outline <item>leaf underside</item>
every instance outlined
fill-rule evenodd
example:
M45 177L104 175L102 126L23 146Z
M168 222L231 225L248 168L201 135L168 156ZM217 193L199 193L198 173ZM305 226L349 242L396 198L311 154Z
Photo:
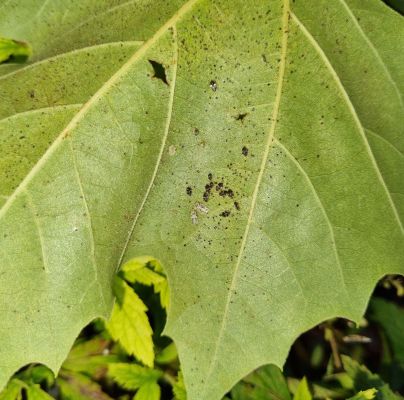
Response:
M291 344L299 334L323 320L337 315L358 321L377 280L387 273L404 273L404 159L403 91L404 82L404 20L377 0L276 0L247 2L239 0L133 0L95 0L59 2L10 0L0 6L0 35L29 43L34 51L29 65L0 65L0 321L0 387L21 365L41 361L57 371L81 328L96 316L108 317L113 306L112 279L121 263L139 255L153 255L167 270L171 293L166 331L177 343L189 400L218 400L239 379L261 364L283 364Z

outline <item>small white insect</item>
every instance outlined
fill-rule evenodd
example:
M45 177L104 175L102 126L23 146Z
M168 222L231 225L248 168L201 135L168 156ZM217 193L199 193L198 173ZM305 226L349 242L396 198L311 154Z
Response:
M203 204L197 202L191 212L191 219L193 224L197 224L198 222L198 213L202 213L207 214L209 211L208 207Z
M207 214L209 211L208 207L200 203L197 203L195 207L195 210L199 211L203 213Z
M215 91L217 90L218 86L216 81L215 80L211 80L209 85L212 90Z
M198 223L198 219L197 214L195 210L192 210L191 215L191 219L193 224L197 224Z

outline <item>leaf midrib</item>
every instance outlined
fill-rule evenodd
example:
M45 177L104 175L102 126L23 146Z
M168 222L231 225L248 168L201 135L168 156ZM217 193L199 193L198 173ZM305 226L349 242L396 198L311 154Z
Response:
M227 324L227 317L229 310L234 289L237 283L238 273L252 223L259 190L266 167L269 155L271 145L274 139L274 134L276 129L282 94L282 90L283 86L286 67L286 61L288 37L288 27L290 12L289 0L283 0L282 30L282 43L279 68L278 77L278 82L271 119L272 123L270 127L262 158L261 164L257 179L253 193L245 230L243 236L239 252L227 296L221 324L215 348L206 379L205 391L206 391L217 360L220 347Z
M176 85L177 74L178 58L178 49L177 34L175 24L172 26L173 30L174 47L175 57L173 65L173 76L171 84L167 116L162 140L159 152L150 182L139 208L135 217L118 261L116 268L118 270L125 254L130 241L137 222L147 200L153 186L158 170L160 166L162 157L165 149L171 123L174 100L175 89Z
M360 133L367 150L370 159L381 184L385 191L392 209L394 216L401 231L404 235L404 230L397 210L389 192L364 132L364 129L353 105L345 89L327 57L316 41L297 17L290 9L289 0L285 0L284 5L286 10L283 17L284 20L283 25L282 52L279 77L272 118L273 123L271 127L262 161L262 162L256 185L254 190L248 218L240 249L227 298L221 326L215 348L214 354L212 358L205 382L209 382L209 379L213 372L217 359L220 346L226 326L231 297L237 281L237 273L241 263L241 259L247 240L250 227L252 223L256 200L269 152L270 146L274 139L274 135L280 103L287 49L287 22L290 15L319 54L326 66L330 71L336 82L349 108ZM326 218L328 224L331 232L334 249L344 285L346 291L345 283L334 237L332 225L324 208L311 181L307 176ZM372 51L376 51L376 56L384 69L390 80L393 79L374 47L365 35L365 39L372 48ZM363 36L364 34L360 26L357 26ZM341 0L346 5L345 1Z

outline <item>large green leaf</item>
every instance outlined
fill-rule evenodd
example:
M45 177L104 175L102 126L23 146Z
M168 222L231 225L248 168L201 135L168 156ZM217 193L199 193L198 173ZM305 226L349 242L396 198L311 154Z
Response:
M321 321L337 315L359 321L375 283L385 273L403 273L404 157L403 94L404 78L404 24L402 18L377 0L275 0L246 2L241 0L140 1L106 0L65 1L9 0L0 5L0 35L30 43L33 50L32 65L0 68L0 176L0 251L1 301L0 358L0 387L20 365L41 361L57 371L80 328L95 317L110 315L113 301L111 282L121 262L144 255L157 257L166 268L172 294L166 331L176 341L190 400L217 400L240 378L259 365L271 362L281 366L294 339L302 332Z

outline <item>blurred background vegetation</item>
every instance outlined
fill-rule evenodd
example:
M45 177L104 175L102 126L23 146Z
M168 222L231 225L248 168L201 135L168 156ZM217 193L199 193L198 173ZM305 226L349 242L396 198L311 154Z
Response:
M398 12L403 15L404 13L404 0L383 0L386 4Z
M52 399L73 400L107 400L111 399L130 400L185 400L186 396L175 345L161 334L165 323L168 289L162 269L154 259L146 258L127 263L117 277L115 287L117 301L110 321L96 320L83 330L63 366L57 378L44 365L30 365L17 372L0 396L0 400L48 400ZM283 371L272 365L261 367L236 385L225 399L243 400L377 399L398 400L404 392L404 279L400 276L387 276L378 284L370 301L366 315L358 326L345 319L334 319L318 325L297 339L291 350Z

